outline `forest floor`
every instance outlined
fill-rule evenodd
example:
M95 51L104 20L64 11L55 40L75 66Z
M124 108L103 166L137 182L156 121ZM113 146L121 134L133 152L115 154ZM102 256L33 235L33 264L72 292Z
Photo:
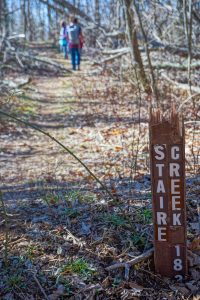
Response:
M198 162L194 167L190 158L191 146L194 156L199 146L199 141L194 139L194 127L189 127L186 131L188 163L187 168L187 200L188 222L189 276L183 284L155 275L152 257L132 267L118 268L107 272L106 267L118 262L126 262L151 249L153 236L151 194L148 154L148 100L145 95L145 106L141 101L142 94L137 90L131 90L130 84L125 84L105 70L99 74L90 61L83 59L81 71L72 72L64 76L51 75L47 76L32 74L30 82L22 88L22 93L16 94L10 100L12 106L11 113L47 132L71 149L97 176L119 200L111 201L105 191L79 163L49 138L34 130L14 123L4 118L1 127L0 139L1 185L2 197L7 213L3 213L0 223L1 254L0 261L0 299L114 299L200 299L200 263L199 228L197 208L199 189ZM40 49L40 56L48 56L70 68L69 61L64 61L61 55L52 50ZM9 231L7 252L3 243L6 231ZM172 91L165 90L166 97ZM189 142L193 131L193 143ZM5 260L5 252L9 256Z

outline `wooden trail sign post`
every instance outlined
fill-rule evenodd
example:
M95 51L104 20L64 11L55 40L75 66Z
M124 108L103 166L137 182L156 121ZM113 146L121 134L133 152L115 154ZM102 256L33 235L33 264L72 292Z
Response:
M154 224L154 249L155 271L163 276L165 276L179 280L183 279L187 272L186 245L186 217L185 194L185 155L184 132L184 124L179 119L178 115L173 108L170 118L167 120L162 117L159 110L155 112L151 111L150 125L150 146L151 168L152 191Z

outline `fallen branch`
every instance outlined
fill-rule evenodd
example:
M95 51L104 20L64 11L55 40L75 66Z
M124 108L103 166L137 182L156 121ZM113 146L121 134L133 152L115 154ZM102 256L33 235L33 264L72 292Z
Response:
M111 62L116 59L119 58L125 54L127 54L126 52L122 52L120 53L119 53L115 55L109 57L99 62L95 61L96 62L93 62L92 66L98 65L103 66L101 65L109 62Z
M8 267L8 260L9 244L9 231L8 220L8 216L5 205L3 198L2 192L0 190L0 198L1 206L3 211L3 215L5 222L5 240L3 244L4 246L4 258L5 266Z
M183 106L184 106L184 104L191 100L193 98L200 95L200 93L196 93L192 95L191 95L185 100L181 103L177 111L178 112L180 112L181 111Z
M54 3L59 5L63 8L65 8L71 12L69 13L72 13L77 15L89 22L93 22L93 19L82 10L70 3L69 1L65 0L54 0ZM48 1L47 0L43 0L43 3L48 3Z
M48 3L50 2L46 0L41 0L39 1L46 5L51 9L62 15L63 13L63 8L59 8L59 7L52 4L53 3ZM65 10L65 16L68 17L70 16Z
M112 49L104 49L102 53L103 54L108 55L112 55L121 53L125 54L130 52L129 48L127 47L122 47L124 48Z
M183 57L187 57L188 55L188 49L183 47L178 48L178 47L173 46L169 45L165 45L162 49L168 52L169 52L174 55L178 55ZM194 52L191 54L193 59L199 59L200 57L200 53L198 52Z
M170 44L166 41L162 40L154 31L153 34L154 40L150 40L149 42L152 46L152 50L161 50L166 51L174 55L178 55L182 57L188 57L188 48L184 46L180 46L178 47ZM197 47L193 47L193 51L191 54L193 59L199 59L200 57L200 53L198 48Z
M40 290L44 296L46 300L49 300L49 298L45 292L43 288L37 278L35 274L33 274L33 277L35 281L40 289Z
M181 70L183 71L188 69L188 64L173 63L167 62L163 62L165 63L154 63L153 66L154 69L174 69ZM196 63L191 64L191 69L200 69L200 62L196 62Z
M188 49L183 47L176 47L172 45L167 45L160 43L157 42L153 40L154 41L150 40L152 41L148 41L149 47L149 51L153 52L154 51L164 51L169 52L174 55L177 55L183 57L187 57L188 55ZM107 49L103 50L102 54L106 54L104 55L111 54L115 54L123 52L125 54L129 52L130 51L128 47L124 47L124 48L111 49ZM196 51L192 53L192 58L195 59L199 59L200 57L200 53ZM144 47L139 47L141 52L144 52Z
M114 31L112 32L106 32L104 33L106 37L114 38L118 38L125 39L125 32L123 31Z
M64 73L68 72L69 74L71 71L62 65L50 59L44 58L43 58L19 51L14 47L11 44L9 37L7 37L0 35L0 56L2 56L0 69L2 70L2 69L6 68L10 61L12 62L16 62L19 67L23 69L36 69L50 71L61 71Z
M32 62L37 62L44 65L49 66L55 67L56 69L67 72L71 72L70 70L59 64L51 60L38 57L36 57L32 55L20 52L18 52L18 58L19 56L22 62L22 63L30 65L34 63ZM13 51L12 51L8 54L14 56L17 54ZM38 66L41 67L42 67L42 65Z
M200 125L200 121L188 121L183 123L186 125L189 124L195 124Z
M190 86L189 88L188 84L183 84L175 81L170 78L165 74L162 72L161 71L161 76L171 83L176 86L180 89L187 90L189 91L190 90ZM200 88L195 86L191 86L191 90L196 93L200 93Z
M9 94L17 91L21 88L27 84L31 81L31 79L28 75L28 77L18 78L15 80L3 80L0 84L0 94Z
M154 251L154 248L152 248L150 249L139 256L138 256L131 260L127 262L119 263L117 263L106 268L106 271L110 271L118 268L122 268L127 267L128 264L129 267L139 263L151 257Z

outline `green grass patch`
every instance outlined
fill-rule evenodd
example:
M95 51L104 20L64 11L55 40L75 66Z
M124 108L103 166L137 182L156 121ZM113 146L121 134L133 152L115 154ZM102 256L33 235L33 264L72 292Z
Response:
M58 281L56 282L63 285L64 287L65 297L64 295L63 297L61 296L59 297L62 297L58 299L63 299L63 300L67 298L65 296L72 296L73 294L73 287L69 280L66 279L62 276L60 276Z
M28 101L31 102L29 101L33 102L34 100L32 97L24 93L22 94L16 95L17 99L19 99L21 101Z
M54 110L54 113L59 114L68 113L70 111L71 107L70 103L69 105L65 104L65 105L62 106L64 107L60 107Z
M85 277L89 277L94 274L95 270L95 269L90 267L88 263L83 259L81 258L77 258L79 259L73 260L69 262L63 266L62 266L61 270L61 274L77 274Z
M66 194L65 199L68 204L70 204L74 203L78 201L80 203L91 203L97 200L97 198L95 194L88 192L89 193L85 193L78 191L70 191L70 192Z
M153 221L153 216L152 209L145 208L141 208L143 209L139 210L136 216L136 220L134 221L144 224L151 224Z
M53 191L52 192L48 192L44 197L43 195L43 200L46 204L47 203L48 206L59 204L59 203L61 200L61 198L59 194Z
M80 216L80 212L75 208L68 208L66 211L66 215L71 218L75 218L79 216Z
M23 105L19 107L18 107L17 111L20 113L21 113L32 116L35 115L36 115L37 111L37 108L35 106L27 105Z
M15 288L16 287L22 287L23 283L23 279L21 275L16 274L11 276L10 276L7 281L7 284L8 286L11 290Z
M131 237L131 241L136 248L143 249L146 243L146 241L145 237L141 236L141 234L135 232Z
M116 227L120 227L127 226L129 224L129 220L124 216L123 216L116 214L104 214L102 217L103 220L111 224Z
M33 116L37 115L38 111L38 105L34 100L34 99L30 97L30 96L23 93L24 94L17 95L16 98L18 100L16 104L17 104L14 110L15 114L22 114L29 117L29 116Z
M45 254L44 253L44 251L37 245L31 245L27 247L26 252L26 257L31 261L36 257L39 255Z

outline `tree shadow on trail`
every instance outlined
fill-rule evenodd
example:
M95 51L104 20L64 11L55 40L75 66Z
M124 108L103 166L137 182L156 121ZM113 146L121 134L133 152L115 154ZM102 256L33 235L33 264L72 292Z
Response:
M97 114L93 113L85 114L80 114L72 115L67 113L65 114L55 114L51 113L53 114L47 114L41 118L40 123L38 122L31 122L31 124L36 126L42 129L55 129L71 127L79 128L85 126L92 127L96 127L96 124L100 123L103 124L108 124L112 125L117 124L121 122L125 124L138 124L138 117L134 120L132 116L128 117L123 117L111 116L107 114ZM148 123L148 120L144 118L139 121L142 123ZM57 122L58 124L53 124Z
M101 188L97 186L96 182L86 179L75 179L66 181L62 180L57 180L50 176L47 176L39 180L32 180L25 182L13 184L1 184L0 189L3 194L3 198L6 204L11 207L21 206L28 205L35 202L45 202L46 197L52 198L52 203L54 198L59 201L65 201L68 196L72 194L76 197L87 195L88 193L94 196L95 199L98 203L98 199L104 199L105 203L110 200L111 200L106 192ZM139 181L134 181L130 178L114 178L103 182L112 193L113 186L115 187L115 191L113 195L117 195L118 198L124 201L130 200L131 198L138 199L138 201L143 200L149 198L150 192L150 175L146 175Z
M64 194L73 190L74 191L79 191L85 192L89 190L83 186L87 183L83 180L71 182L59 181L51 179L42 179L40 180L31 180L31 181L19 184L9 185L4 185L0 186L0 190L2 191L4 196L4 200L7 202L14 203L15 201L20 203L20 201L24 202L24 201L28 204L29 201L32 201L40 199L48 193L50 193L48 192Z

